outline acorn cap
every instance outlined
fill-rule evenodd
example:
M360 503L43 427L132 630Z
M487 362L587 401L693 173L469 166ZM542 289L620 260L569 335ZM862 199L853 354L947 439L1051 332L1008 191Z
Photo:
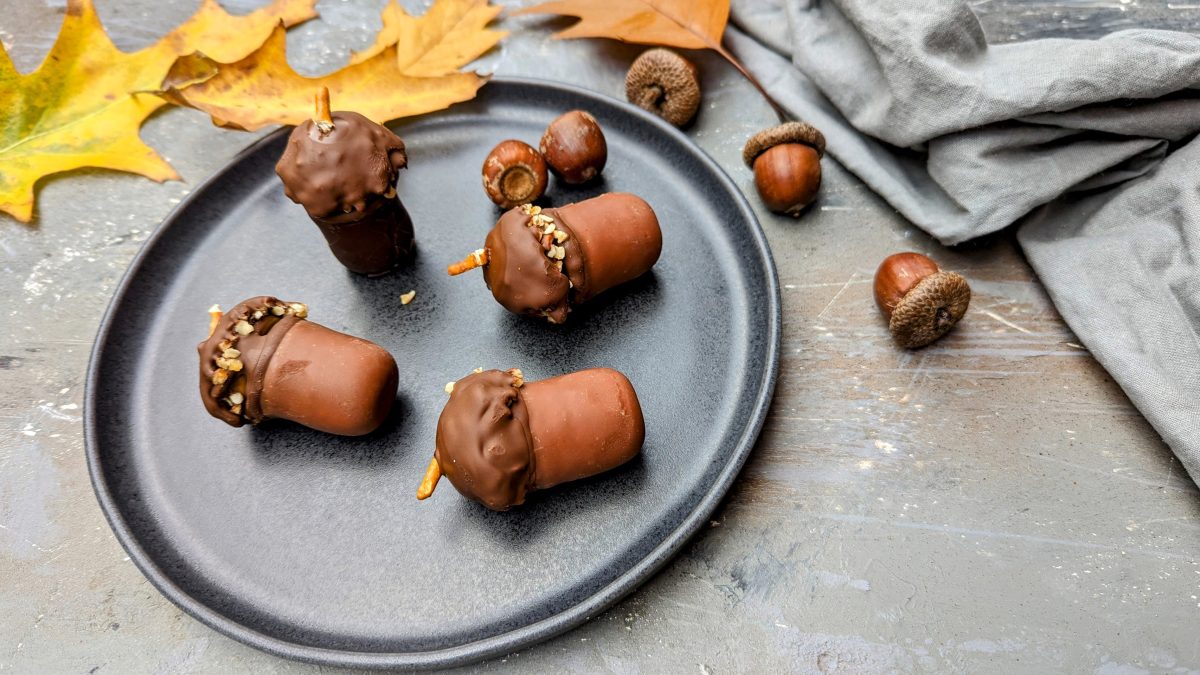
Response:
M677 127L684 125L692 119L698 110L701 94L695 66L677 53L662 48L654 48L642 53L631 66L626 78L626 96L630 102L658 115Z
M819 156L823 156L825 151L825 139L822 133L810 124L800 121L786 123L760 131L751 137L744 146L743 153L744 162L752 168L757 157L776 145L791 143L797 143L809 146L816 150Z
M940 271L923 279L906 294L895 307L889 322L889 329L897 343L903 347L911 349L925 346L942 337L964 316L970 302L971 292L965 277L953 272Z

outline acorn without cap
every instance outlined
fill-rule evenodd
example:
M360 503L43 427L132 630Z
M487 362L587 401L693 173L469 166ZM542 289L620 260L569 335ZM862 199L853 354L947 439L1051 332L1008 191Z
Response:
M539 148L548 166L557 178L570 185L583 184L597 177L602 171L607 161L607 145L603 132L595 118L584 110L572 110L558 117L549 124L540 141Z
M700 89L695 65L674 52L661 48L654 48L643 53L632 64L626 78L626 96L631 103L658 115L677 127L685 126L696 114L700 101Z
M874 292L876 303L889 321L889 331L900 346L912 349L928 345L946 334L966 313L971 297L970 287L965 279L957 273L942 271L932 259L917 253L905 252L891 255L880 264L874 279Z
M492 149L482 166L482 178L485 191L493 202L505 209L535 201L543 195L548 180L546 163L542 155L536 150L522 141L512 139L503 141Z
M754 171L756 187L765 205L772 211L796 217L815 199L821 180L820 161L825 149L825 138L819 130L805 122L790 122L761 131L751 137L744 146L743 160Z

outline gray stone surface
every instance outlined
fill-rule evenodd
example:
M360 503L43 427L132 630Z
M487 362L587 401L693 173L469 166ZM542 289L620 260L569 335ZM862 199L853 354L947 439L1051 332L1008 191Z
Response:
M1200 611L1200 499L1179 464L1057 316L1008 234L947 251L908 225L846 172L827 159L822 198L800 222L760 213L784 283L784 355L773 413L741 479L707 530L651 583L583 627L533 649L480 665L476 669L575 672L879 671L883 670L1169 672L1200 669L1195 627ZM0 672L310 672L315 668L275 659L219 636L164 601L124 556L95 504L84 464L80 415L83 377L95 329L119 277L147 234L195 184L230 160L253 136L216 129L195 111L169 110L148 122L142 136L172 162L188 182L161 184L112 172L85 171L44 181L33 227L0 218L0 548ZM871 300L870 280L878 260L899 249L922 250L970 278L976 295L967 319L947 340L915 354L895 350ZM1200 31L1200 6L1153 1L999 2L975 2L995 42L1053 35L1089 37L1137 24ZM556 42L546 38L566 21L526 18L504 21L516 33L482 62L484 70L570 81L619 97L624 69L640 48L601 41ZM702 114L688 134L721 163L757 204L750 175L738 158L745 137L773 121L768 106L721 61L699 54L705 92ZM312 75L332 68L371 40L381 2L321 2L322 19L291 31L292 64ZM34 68L56 36L63 1L9 0L0 14L0 38L21 69ZM100 13L119 47L143 47L191 13L197 1L98 0ZM226 6L248 9L258 3L240 0Z

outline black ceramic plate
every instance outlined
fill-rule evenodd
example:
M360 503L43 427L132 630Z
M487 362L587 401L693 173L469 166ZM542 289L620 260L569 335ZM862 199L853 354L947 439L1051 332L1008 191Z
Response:
M125 277L101 325L89 369L85 415L88 462L100 504L132 560L161 592L191 615L228 636L275 654L325 664L375 667L448 666L508 653L583 623L645 581L699 530L729 488L755 441L771 398L777 368L780 322L777 278L764 236L744 198L724 173L676 129L626 104L559 84L496 79L473 102L394 127L408 144L410 164L398 188L416 226L420 254L413 268L379 280L353 276L338 265L302 209L286 199L273 168L286 142L284 129L261 140L189 196L148 241ZM478 171L486 154L500 139L519 138L535 144L549 120L574 107L592 111L606 132L610 156L601 184L575 189L551 182L548 203L560 205L608 191L634 191L654 206L664 231L663 255L652 273L572 313L568 325L559 327L510 315L494 302L478 272L451 279L445 265L479 246L500 212L483 195ZM523 507L497 514L461 497L447 481L424 503L413 494L432 453L436 420L446 398L443 386L477 368L520 368L532 380L594 366L616 367L632 380L644 408L647 436L642 457L606 475L534 494ZM206 335L209 304L231 305L259 293L309 303L311 320L380 343L397 358L402 382L394 414L382 430L364 438L338 438L283 422L236 430L206 415L198 397L196 344ZM403 307L398 296L414 288L414 303Z

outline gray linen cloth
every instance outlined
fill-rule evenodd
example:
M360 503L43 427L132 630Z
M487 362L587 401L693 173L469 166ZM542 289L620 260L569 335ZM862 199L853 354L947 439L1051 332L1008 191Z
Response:
M950 246L1018 223L1017 239L1064 319L1171 447L1194 480L1200 482L1200 139L1200 36L1160 30L1125 30L1094 40L1050 39L989 46L977 18L966 4L956 0L735 0L726 43L789 112L823 130L830 153L911 221Z

